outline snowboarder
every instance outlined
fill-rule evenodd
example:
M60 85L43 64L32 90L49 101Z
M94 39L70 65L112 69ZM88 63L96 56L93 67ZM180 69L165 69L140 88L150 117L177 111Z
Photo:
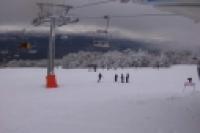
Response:
M114 79L115 82L119 81L118 80L118 74L115 74Z
M129 73L127 73L126 76L126 83L129 83Z
M121 74L121 83L124 83L124 76L125 75Z
M98 76L98 82L100 82L102 78L103 77L101 73L99 73Z

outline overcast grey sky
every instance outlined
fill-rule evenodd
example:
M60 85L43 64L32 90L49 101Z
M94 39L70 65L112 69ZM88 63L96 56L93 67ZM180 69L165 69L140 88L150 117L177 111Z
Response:
M163 44L179 45L184 47L187 46L200 46L200 23L194 23L194 21L184 17L180 16L170 16L160 17L147 17L127 18L123 19L113 18L111 20L111 24L110 31L115 35L119 35L124 37L136 39L140 39L146 41L154 41ZM37 0L0 0L0 31L9 30L14 30L22 28L29 28L32 26L28 26L37 13L37 9L36 2L54 2L63 4L80 5L90 2L99 1L97 0ZM131 2L126 4L122 4L119 2L112 2L107 4L85 8L73 10L70 13L77 16L93 16L116 15L127 15L157 13L164 13L150 6L139 5ZM58 29L63 32L66 31L76 32L83 31L93 31L99 28L96 27L103 27L106 21L100 19L92 20L86 19L82 19L79 23L62 27Z

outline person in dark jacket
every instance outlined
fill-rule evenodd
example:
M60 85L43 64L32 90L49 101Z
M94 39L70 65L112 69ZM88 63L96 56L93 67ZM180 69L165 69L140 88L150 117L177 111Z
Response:
M115 74L114 79L115 82L119 81L118 80L118 74Z
M124 76L125 75L121 74L121 83L124 83Z
M129 73L127 73L126 76L126 83L129 83Z
M98 76L98 82L100 82L102 78L103 77L101 73L99 73Z
M197 71L199 79L200 79L200 60L197 65Z

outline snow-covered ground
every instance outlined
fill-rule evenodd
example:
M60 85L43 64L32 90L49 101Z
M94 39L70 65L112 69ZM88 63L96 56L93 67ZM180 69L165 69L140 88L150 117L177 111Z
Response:
M45 88L45 80L46 70L39 68L0 69L0 133L200 133L200 84L197 73L196 66L178 65L170 68L162 69L141 68L135 69L102 70L96 72L90 72L86 69L76 69L72 70L60 69L56 69L57 80L59 84L59 88L49 90ZM130 83L114 83L113 79L115 73L119 74L128 72L130 75ZM183 93L184 83L188 77L192 77L196 85L196 90L194 93L192 87L187 87ZM98 72L103 73L103 78L101 83L97 83L97 78Z

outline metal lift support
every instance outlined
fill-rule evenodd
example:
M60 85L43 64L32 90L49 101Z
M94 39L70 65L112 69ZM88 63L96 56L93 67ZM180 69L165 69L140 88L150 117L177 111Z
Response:
M49 43L48 54L48 63L46 81L46 87L49 88L57 88L58 86L54 70L55 48L55 39L56 35L55 30L56 26L62 26L67 24L70 23L78 22L79 21L78 18L72 18L68 16L67 15L69 11L69 10L73 8L72 6L59 4L45 3L37 3L39 10L38 17L33 20L33 25L37 26L41 25L45 23L49 23L50 25Z

